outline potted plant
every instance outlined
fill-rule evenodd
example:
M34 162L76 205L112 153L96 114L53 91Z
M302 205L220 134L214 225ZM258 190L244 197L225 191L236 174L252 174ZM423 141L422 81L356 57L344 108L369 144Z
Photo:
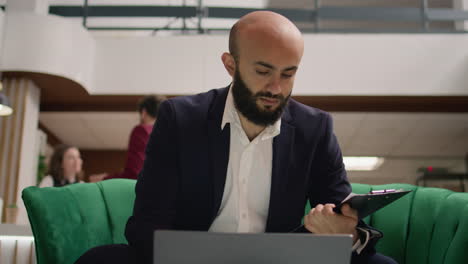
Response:
M39 184L45 176L47 171L47 166L45 161L46 157L44 155L40 154L38 160L37 177L36 181L38 186Z

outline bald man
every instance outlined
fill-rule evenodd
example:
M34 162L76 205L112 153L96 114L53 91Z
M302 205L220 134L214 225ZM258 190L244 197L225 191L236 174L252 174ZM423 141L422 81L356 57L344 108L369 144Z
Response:
M260 11L243 16L231 29L229 40L229 53L222 54L221 58L227 72L232 78L232 83L227 87L192 96L172 98L161 104L157 123L149 139L144 166L136 185L136 197L133 213L127 222L126 235L129 245L115 245L93 249L80 259L77 263L134 263L152 263L153 245L153 232L158 229L193 230L216 232L290 232L298 229L304 216L305 205L308 200L313 208L304 218L304 228L300 231L318 234L352 234L354 239L352 263L394 263L391 259L375 253L374 244L382 234L358 221L356 212L345 206L340 214L334 213L333 208L351 192L338 143L333 133L331 116L325 112L303 105L290 98L295 78L304 51L304 43L301 33L293 23L281 15L272 12Z

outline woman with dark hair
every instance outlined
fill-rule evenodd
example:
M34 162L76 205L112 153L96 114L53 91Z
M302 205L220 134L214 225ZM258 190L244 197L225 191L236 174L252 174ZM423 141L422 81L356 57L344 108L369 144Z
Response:
M44 177L38 187L59 187L64 186L70 184L81 182L82 170L82 160L78 148L68 145L63 144L59 145L55 148L49 163L48 171L48 175Z

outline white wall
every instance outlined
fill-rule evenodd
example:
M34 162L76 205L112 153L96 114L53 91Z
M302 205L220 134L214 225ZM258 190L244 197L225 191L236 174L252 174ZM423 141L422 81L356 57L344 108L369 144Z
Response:
M0 61L2 61L2 57L3 51L2 53L3 45L4 29L5 19L5 15L3 11L3 10L0 9Z
M203 51L207 45L203 38L191 37L166 37L162 38L101 38L96 40L95 88L92 93L114 93L118 94L141 93L149 93L153 92L175 94L182 93L192 93L200 90L203 85L204 61ZM203 52L194 52L198 50Z
M94 40L87 31L80 26L73 22L61 17L48 15L40 15L30 12L22 12L8 11L6 14L6 23L4 48L0 68L5 71L27 71L45 73L61 76L72 80L80 84L88 89L92 89L93 70L94 60Z
M230 78L222 66L220 56L228 47L227 35L207 36L135 37L93 37L76 22L61 17L46 15L38 15L31 12L9 12L6 16L5 40L3 54L0 63L1 70L42 72L61 76L79 83L91 94L146 94L151 93L176 94L190 94L225 86L230 82ZM310 34L304 36L306 47L302 64L298 73L293 94L299 95L468 95L468 34Z
M326 35L312 35L306 36L306 48L302 68L297 81L297 94L312 95L452 95L468 95L468 35L444 34L356 34Z
M453 34L313 34L305 36L306 48L293 93L297 95L468 95L468 35ZM187 94L205 91L211 88L224 87L230 80L221 63L220 57L223 51L227 50L227 36L180 36L178 37L152 38L150 37L130 38L100 37L95 39L97 45L94 88L91 92L97 94L143 94L148 93Z

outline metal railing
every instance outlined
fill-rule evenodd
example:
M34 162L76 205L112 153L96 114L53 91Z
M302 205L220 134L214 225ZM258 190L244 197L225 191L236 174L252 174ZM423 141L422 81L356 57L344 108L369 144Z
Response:
M349 7L321 6L319 0L314 0L314 5L309 9L296 9L274 8L262 9L274 11L282 14L297 23L308 24L308 27L299 28L305 32L360 32L431 33L468 33L464 30L456 30L455 26L445 29L431 28L431 22L438 22L443 21L454 22L468 20L468 11L445 8L429 8L426 0L420 0L420 7ZM229 30L229 28L205 28L202 23L204 19L215 18L227 18L236 19L252 11L260 9L248 8L214 7L204 6L202 0L197 0L197 6L189 6L184 3L180 6L168 6L154 5L134 6L89 5L88 0L84 0L84 4L80 6L69 6L51 5L48 13L66 17L83 17L83 26L90 30L172 30L195 31L199 33L209 33L210 31ZM183 27L172 27L174 20L162 27L118 27L114 26L102 27L89 26L88 19L94 17L124 17L128 18L147 17L161 17L183 19ZM420 26L409 28L377 28L326 28L321 26L323 21L340 21L344 23L364 21L391 22L406 22L415 23ZM192 27L187 26L186 19L197 20Z

